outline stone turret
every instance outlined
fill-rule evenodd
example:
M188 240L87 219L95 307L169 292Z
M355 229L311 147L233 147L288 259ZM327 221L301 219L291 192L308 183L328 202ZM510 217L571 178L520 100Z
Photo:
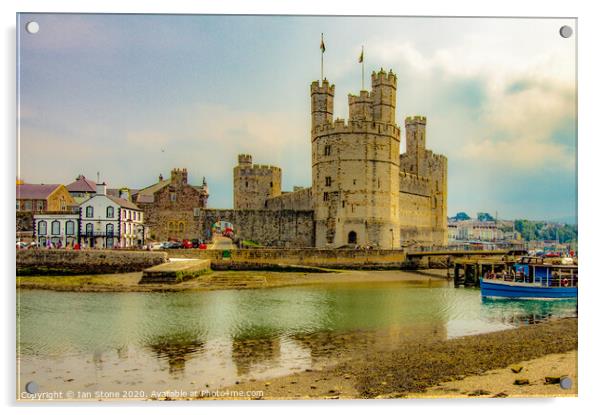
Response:
M328 80L324 79L321 84L317 81L312 82L310 87L311 101L312 130L319 125L332 123L333 117L334 103L335 85L330 86Z
M182 169L176 168L171 170L171 183L175 185L183 185L188 183L188 178L187 169L185 168Z
M426 143L426 117L422 116L411 116L405 118L406 138L406 152L408 159L412 162L408 169L412 173L420 175L425 175L425 164L424 166Z
M386 72L382 69L378 72L373 72L371 77L372 81L373 118L376 120L388 123L395 124L396 94L397 80L396 76L392 71Z

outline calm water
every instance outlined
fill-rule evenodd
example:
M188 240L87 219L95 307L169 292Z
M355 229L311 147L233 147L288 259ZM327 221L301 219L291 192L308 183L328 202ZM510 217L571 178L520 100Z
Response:
M419 341L425 337L442 339L499 330L518 325L535 323L553 316L576 316L576 301L485 301L477 289L456 289L445 280L419 280L391 283L293 287L273 289L169 293L80 293L22 290L18 297L19 339L19 372L21 386L34 379L42 390L73 390L90 391L137 390L148 391L182 388L218 387L253 378L259 379L325 365L361 348L384 349L395 347L405 341Z

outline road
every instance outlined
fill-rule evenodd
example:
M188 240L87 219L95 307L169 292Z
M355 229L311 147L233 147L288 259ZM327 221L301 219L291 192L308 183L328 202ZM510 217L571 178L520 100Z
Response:
M236 247L233 243L231 239L226 237L220 236L215 236L213 239L213 243L208 246L208 249L223 250L229 250L236 249Z

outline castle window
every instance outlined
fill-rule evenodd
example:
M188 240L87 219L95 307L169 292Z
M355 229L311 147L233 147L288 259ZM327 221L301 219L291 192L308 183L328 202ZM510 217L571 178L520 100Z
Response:
M324 150L324 155L329 156L331 153L331 146L329 145L325 145Z
M245 182L245 187L248 188L248 181Z
M345 206L345 202L343 199L342 204L343 209Z
M92 206L88 206L86 209L86 217L88 218L92 218L94 213L94 208Z
M324 192L323 197L323 201L328 201L328 192Z
M270 182L270 188L274 187L273 186L273 182Z
M170 198L171 202L176 202L176 194L174 193L170 193Z
M353 185L356 185L356 179L353 179Z
M201 212L201 209L197 207L198 208L194 208L194 215L195 217L199 217Z
M330 175L329 177L328 175L325 179L325 184L327 187L331 186L332 182Z
M352 204L351 207L351 211L353 214L354 210L354 204Z

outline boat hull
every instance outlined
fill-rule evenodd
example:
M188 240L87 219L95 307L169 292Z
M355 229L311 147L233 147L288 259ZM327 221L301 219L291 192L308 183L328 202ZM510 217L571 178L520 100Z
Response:
M500 281L488 281L481 278L480 283L481 293L483 297L517 298L550 299L577 298L577 287L547 287L534 284L522 283L516 283Z

